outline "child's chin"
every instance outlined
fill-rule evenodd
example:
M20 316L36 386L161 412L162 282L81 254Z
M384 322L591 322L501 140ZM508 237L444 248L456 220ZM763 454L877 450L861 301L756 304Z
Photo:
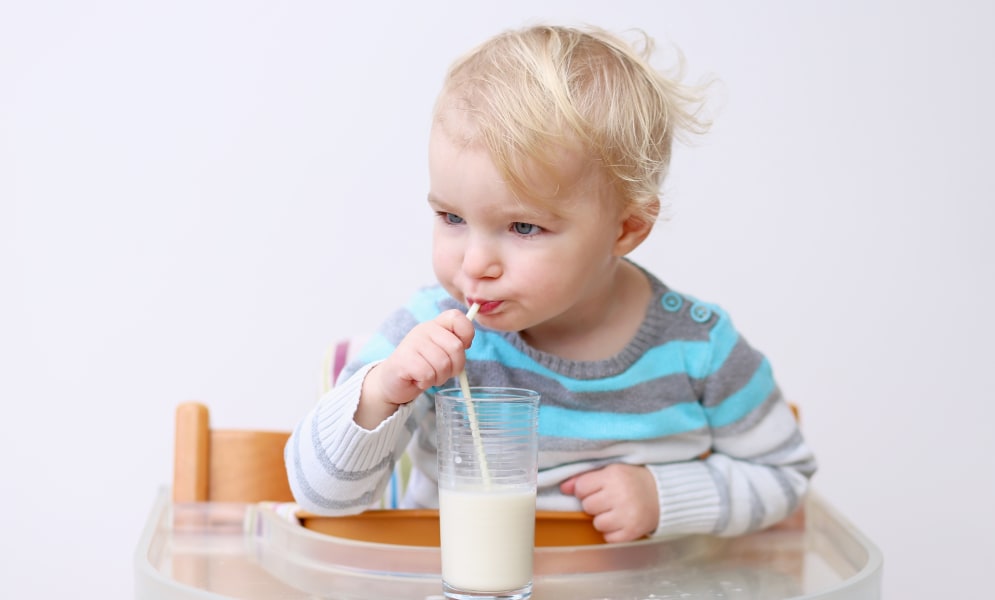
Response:
M520 331L521 328L516 326L516 324L509 319L503 317L503 315L478 315L476 321L491 330L501 332L515 332Z

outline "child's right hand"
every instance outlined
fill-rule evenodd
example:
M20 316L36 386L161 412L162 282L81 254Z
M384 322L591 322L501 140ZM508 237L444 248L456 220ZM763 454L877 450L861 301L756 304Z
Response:
M441 385L461 372L465 364L465 350L470 347L475 331L469 319L460 311L453 309L442 313L433 320L419 324L408 333L388 358L368 372L363 384L360 401L354 419L356 423L367 429L373 429L396 411L398 406L411 402L422 392L432 386Z

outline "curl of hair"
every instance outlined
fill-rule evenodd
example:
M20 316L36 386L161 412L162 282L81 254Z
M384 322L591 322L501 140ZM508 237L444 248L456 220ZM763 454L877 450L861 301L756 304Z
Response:
M481 142L510 186L529 195L534 167L556 176L558 161L565 152L579 152L600 166L608 181L626 204L642 209L644 218L655 219L658 197L669 166L674 140L706 132L710 123L700 117L704 102L704 86L689 86L681 83L683 59L679 57L677 73L671 77L657 70L649 63L654 47L653 39L641 31L642 44L635 46L604 30L543 25L501 33L457 60L449 69L435 111L435 118L441 121L446 110L461 109L471 127L462 133L466 143Z

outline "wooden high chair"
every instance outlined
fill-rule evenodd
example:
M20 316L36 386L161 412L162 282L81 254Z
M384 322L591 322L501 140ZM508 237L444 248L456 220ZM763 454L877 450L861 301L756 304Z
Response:
M173 489L173 502L257 502L262 501L293 502L283 459L283 449L291 433L282 431L211 429L208 407L198 402L186 402L176 408ZM340 340L328 347L322 363L320 377L320 392L324 393L333 387L339 374L346 364L364 344L368 336L360 335ZM396 481L391 485L402 486L398 472Z
M176 411L173 487L173 502L251 502L268 501L293 502L283 459L283 449L289 437L290 432L220 429L211 429L208 408L202 403L189 402L178 405Z

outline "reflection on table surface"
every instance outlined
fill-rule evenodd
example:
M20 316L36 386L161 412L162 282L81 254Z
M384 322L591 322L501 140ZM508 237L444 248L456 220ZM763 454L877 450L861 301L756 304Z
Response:
M191 505L173 505L165 488L156 501L135 554L136 598L166 600L191 598L391 600L441 598L437 548L418 548L356 542L312 532L260 505L206 503ZM538 549L536 555L535 600L710 599L754 599L785 598L870 600L880 598L881 555L874 545L837 514L819 497L811 496L801 515L776 528L735 538L694 536L667 541L651 540L630 544Z

